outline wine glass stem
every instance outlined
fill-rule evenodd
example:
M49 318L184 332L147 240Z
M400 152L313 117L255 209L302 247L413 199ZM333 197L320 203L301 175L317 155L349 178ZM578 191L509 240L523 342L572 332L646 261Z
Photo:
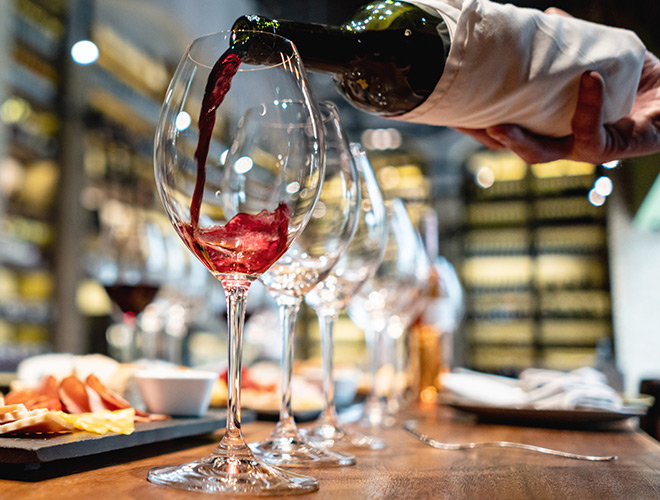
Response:
M293 415L291 395L291 385L294 354L296 320L302 301L302 297L291 298L290 296L278 301L280 314L281 326L283 340L281 384L282 396L279 420L273 434L281 436L293 436L297 431Z
M321 335L321 342L323 370L324 409L319 419L321 424L329 424L334 426L338 426L335 403L334 366L333 360L334 356L334 342L333 338L334 332L334 328L337 318L337 314L319 314L319 327Z
M377 391L377 380L379 364L379 352L380 348L379 341L379 332L375 330L371 329L365 332L365 340L367 351L368 366L369 370L371 387L367 400L367 405L374 404L378 401Z
M231 449L235 450L248 448L241 434L240 409L243 329L245 314L245 307L249 283L241 282L223 282L226 295L229 334L228 339L228 410L225 435L219 445L224 449Z

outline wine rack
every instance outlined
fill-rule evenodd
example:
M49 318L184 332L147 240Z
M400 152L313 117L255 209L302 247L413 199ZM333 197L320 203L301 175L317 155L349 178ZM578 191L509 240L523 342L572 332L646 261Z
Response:
M5 63L6 78L0 88L0 159L2 174L0 186L0 371L13 369L20 359L49 349L55 320L55 274L54 245L58 235L54 214L57 204L57 187L60 177L59 138L61 126L59 115L63 84L60 61L63 56L66 21L65 3L60 1L13 0L0 5L0 15L3 19L3 39L0 45L0 55Z
M470 174L465 184L466 210L461 276L466 289L467 309L465 332L469 365L473 368L491 372L514 373L527 367L566 369L596 364L596 345L604 339L611 340L612 334L605 215L604 207L591 204L587 196L598 175L597 165L563 161L530 166L508 152L478 152L469 159L467 169Z

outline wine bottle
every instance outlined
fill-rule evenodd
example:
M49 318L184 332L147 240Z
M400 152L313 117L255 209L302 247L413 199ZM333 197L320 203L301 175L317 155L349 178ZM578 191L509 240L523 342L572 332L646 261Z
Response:
M241 37L240 31L263 31L277 34L294 41L307 70L332 74L342 94L359 109L383 116L397 116L408 112L423 102L433 91L443 72L444 64L450 50L450 34L444 19L438 11L429 7L396 0L384 0L361 7L349 21L341 26L336 26L270 19L255 15L240 17L233 26L237 42L243 42L244 61L267 57L268 51Z

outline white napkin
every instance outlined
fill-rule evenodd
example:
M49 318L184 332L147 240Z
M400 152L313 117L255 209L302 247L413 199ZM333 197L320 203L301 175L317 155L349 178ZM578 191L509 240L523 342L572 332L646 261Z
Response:
M519 379L498 376L461 369L443 375L442 382L444 387L455 395L475 403L495 406L543 409L563 409L590 408L612 410L619 410L622 405L621 397L614 389L608 386L604 374L592 368L587 367L568 372L549 370L529 369L522 372Z
M414 2L437 9L446 20L452 36L452 44L443 74L432 94L420 106L396 118L406 121L456 127L479 128L508 123L518 124L539 134L559 137L571 134L571 120L576 106L580 75L587 70L595 70L603 75L605 82L604 123L611 123L629 114L636 94L646 48L633 32L601 25L569 17L545 14L539 10L481 0L421 0Z

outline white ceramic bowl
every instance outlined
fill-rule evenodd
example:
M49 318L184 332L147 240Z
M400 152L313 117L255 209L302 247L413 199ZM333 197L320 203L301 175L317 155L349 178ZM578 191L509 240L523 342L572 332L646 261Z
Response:
M217 372L189 369L160 369L156 370L140 370L135 373L135 377L142 396L149 412L174 416L194 416L198 417L204 415L208 410L211 398L213 385L219 377Z

